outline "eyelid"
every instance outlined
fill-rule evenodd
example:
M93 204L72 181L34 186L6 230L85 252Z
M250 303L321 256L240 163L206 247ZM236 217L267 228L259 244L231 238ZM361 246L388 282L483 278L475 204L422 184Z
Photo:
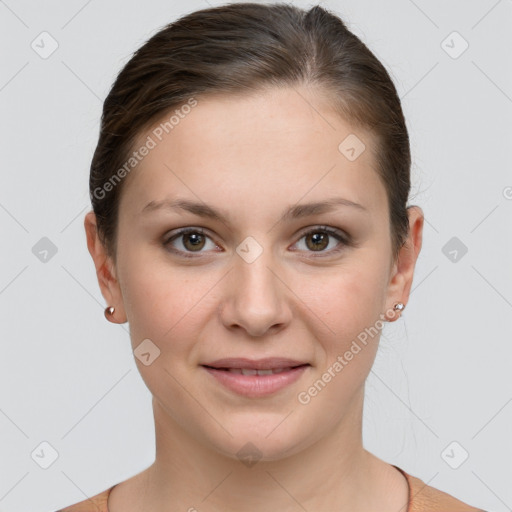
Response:
M314 225L308 226L304 228L299 231L299 236L301 237L312 232L320 231L324 231L330 234L336 235L349 241L349 235L340 229L327 225L320 225L316 224Z

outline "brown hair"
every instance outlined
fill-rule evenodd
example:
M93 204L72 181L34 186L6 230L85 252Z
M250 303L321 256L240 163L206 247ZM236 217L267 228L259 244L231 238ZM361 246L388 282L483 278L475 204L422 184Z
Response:
M190 103L190 99L217 93L241 93L261 90L270 86L284 87L304 84L318 86L327 92L333 106L351 125L366 127L376 138L375 156L377 171L385 187L389 206L390 232L394 258L407 239L409 225L406 205L410 188L410 168L411 160L408 134L398 94L386 69L358 37L353 34L339 17L317 5L307 11L288 4L237 3L193 12L164 27L139 48L118 75L104 103L99 138L90 169L90 199L97 218L98 233L109 255L115 258L118 209L127 162L138 138L150 125L181 104Z

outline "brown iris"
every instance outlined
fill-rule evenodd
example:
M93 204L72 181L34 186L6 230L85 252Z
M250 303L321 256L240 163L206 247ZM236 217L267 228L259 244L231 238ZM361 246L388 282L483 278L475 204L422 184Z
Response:
M205 238L202 234L198 233L188 233L183 236L183 244L188 250L195 251L200 250L204 247L205 243ZM190 244L187 243L190 242Z
M323 250L328 244L328 240L329 236L327 233L317 232L312 232L314 233L307 234L305 240L306 240L306 244L308 248L314 251ZM310 246L310 240L312 243Z

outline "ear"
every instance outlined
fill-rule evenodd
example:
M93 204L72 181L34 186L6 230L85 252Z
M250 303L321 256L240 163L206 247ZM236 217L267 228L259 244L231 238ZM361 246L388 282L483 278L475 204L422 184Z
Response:
M108 306L115 306L115 311L111 319L115 323L125 323L127 320L124 308L121 290L116 275L116 270L112 259L108 254L98 235L96 217L93 211L89 211L84 218L84 225L86 233L87 242L87 246L95 265L97 278L102 294L105 299Z
M392 309L395 302L402 302L405 306L408 303L416 262L422 247L422 240L424 220L424 215L422 209L417 206L408 206L409 226L409 235L404 245L400 250L396 261L393 265L388 288L387 309ZM397 314L389 322L397 319L401 316Z

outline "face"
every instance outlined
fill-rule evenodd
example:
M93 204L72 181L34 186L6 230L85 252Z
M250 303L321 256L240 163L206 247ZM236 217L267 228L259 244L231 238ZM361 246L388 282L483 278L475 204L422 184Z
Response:
M128 320L133 351L150 354L134 359L162 417L170 428L183 428L199 442L232 458L248 441L254 444L266 460L274 460L300 451L341 428L360 407L364 383L374 359L385 313L397 301L405 302L412 273L411 265L402 268L393 263L386 192L375 170L374 141L369 133L353 127L329 109L328 100L310 90L274 89L249 96L197 98L197 105L159 140L156 134L160 121L139 138L145 142L149 135L156 143L127 178L120 202L115 278L107 293L118 314ZM272 366L304 366L271 375L246 375L224 370L208 370L205 366L226 367L216 361L226 358L242 358L251 361L272 358L293 359ZM339 146L349 135L353 144Z

